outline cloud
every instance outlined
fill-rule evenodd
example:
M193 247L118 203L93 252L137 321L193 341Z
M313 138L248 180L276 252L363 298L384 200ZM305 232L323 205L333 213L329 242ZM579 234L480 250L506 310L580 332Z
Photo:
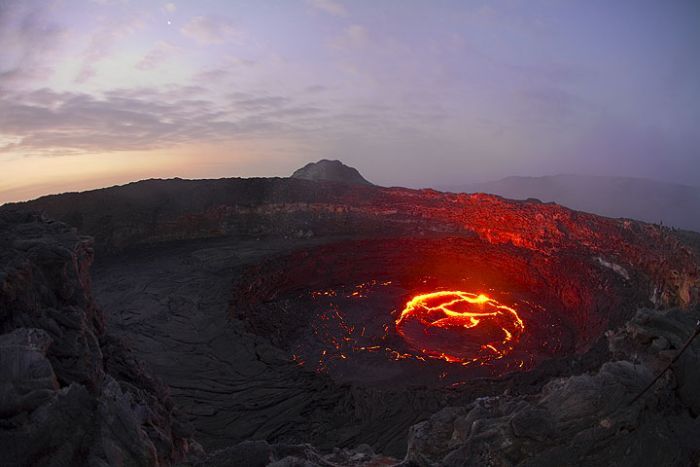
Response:
M369 44L370 41L368 32L366 28L358 24L354 24L344 29L342 33L331 42L331 46L336 49L347 50L357 49Z
M307 0L307 3L314 8L322 11L331 15L336 16L342 17L347 16L347 11L345 7L340 3L336 1L332 0Z
M327 86L321 85L310 85L305 88L305 92L310 93L320 93L328 90L329 89Z
M198 16L193 18L181 28L181 33L201 44L219 44L240 37L240 32L236 30L230 21L224 19L202 16Z
M170 2L163 5L163 11L169 13L174 13L177 9L176 5L174 3Z
M280 108L290 103L291 99L279 96L268 96L260 97L243 93L235 93L231 96L233 103L235 109L243 109L249 111L264 111L273 108Z
M93 3L95 3L104 6L108 6L127 3L126 2L129 0L89 0Z
M45 89L28 93L17 93L3 96L0 105L9 112L0 119L3 134L18 136L22 140L9 149L35 151L41 153L47 150L63 149L70 151L102 151L150 148L190 140L201 128L199 123L213 120L218 116L211 103L205 101L181 99L169 102L152 91L147 99L144 94L139 98L133 97L133 93L113 93L102 100L84 93L60 93Z
M178 47L166 41L160 41L154 45L154 47L136 64L136 68L142 70L150 70L155 68L170 58L180 50Z
M106 92L99 98L86 93L74 92L58 92L48 89L25 92L10 92L0 88L0 144L0 153L47 155L138 150L172 147L182 143L219 141L258 135L272 135L276 137L313 130L315 123L304 120L314 116L320 119L324 110L304 103L298 103L290 97L266 96L244 93L233 94L225 103L206 98L207 89L195 86L174 86L169 88L118 89Z
M97 66L101 60L108 58L111 53L119 41L133 34L144 27L145 23L143 18L139 15L120 21L106 23L93 34L89 43L83 54L83 59L81 67L75 79L76 84L82 84L88 81L97 74Z
M60 46L65 35L64 29L50 19L54 4L45 2L28 0L29 1L6 1L0 2L0 52L2 56L0 63L0 82L25 84L29 80L47 76L51 70L46 59Z

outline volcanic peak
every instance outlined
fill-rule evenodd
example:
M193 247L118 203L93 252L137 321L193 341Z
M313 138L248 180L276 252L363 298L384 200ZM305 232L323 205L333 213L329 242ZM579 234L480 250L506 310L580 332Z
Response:
M290 178L295 178L316 181L330 181L354 184L373 185L361 175L357 169L346 165L338 160L321 159L317 162L308 164L294 172Z

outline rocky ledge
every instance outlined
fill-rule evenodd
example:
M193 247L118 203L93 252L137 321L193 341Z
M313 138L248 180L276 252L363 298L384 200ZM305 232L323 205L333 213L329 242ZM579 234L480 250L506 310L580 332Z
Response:
M537 394L526 396L503 395L478 399L467 406L445 408L410 430L407 457L404 464L426 466L457 466L510 465L533 466L592 465L637 466L641 465L676 466L697 465L700 454L700 338L694 340L677 361L651 389L636 399L643 390L670 362L693 333L700 313L677 310L662 311L642 309L620 330L608 334L609 346L615 357L596 371L551 381Z
M89 268L93 257L91 240L79 236L69 226L33 215L7 212L0 214L0 448L2 466L49 465L126 465L133 466L168 465L183 459L187 453L197 451L197 444L190 439L188 429L178 421L166 387L150 376L122 344L105 332L102 313L91 297Z

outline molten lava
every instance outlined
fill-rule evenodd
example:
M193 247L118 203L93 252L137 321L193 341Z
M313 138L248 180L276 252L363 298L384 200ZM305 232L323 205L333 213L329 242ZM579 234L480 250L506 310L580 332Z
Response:
M460 291L438 291L414 296L405 306L396 322L396 330L413 349L427 356L465 365L473 363L484 363L501 358L511 352L526 327L516 310L482 294L478 295Z

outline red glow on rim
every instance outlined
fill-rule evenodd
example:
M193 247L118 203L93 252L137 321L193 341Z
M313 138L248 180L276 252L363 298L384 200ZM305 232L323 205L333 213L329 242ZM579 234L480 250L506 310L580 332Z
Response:
M503 357L511 352L525 329L523 321L515 310L483 294L476 294L460 291L438 291L417 295L407 302L396 323L396 330L413 349L426 356L464 365L475 363L482 364Z

